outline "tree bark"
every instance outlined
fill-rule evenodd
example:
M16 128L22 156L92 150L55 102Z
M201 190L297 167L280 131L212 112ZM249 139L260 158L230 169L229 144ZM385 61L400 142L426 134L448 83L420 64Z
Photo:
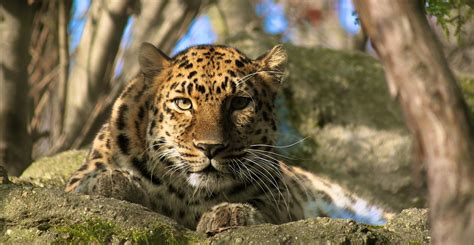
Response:
M19 175L28 165L31 161L31 138L28 129L29 101L28 92L28 73L27 69L30 58L28 53L29 47L33 8L27 5L27 1L2 1L0 4L0 31L1 35L0 52L0 61L1 65L0 72L0 165L4 166L10 175Z
M215 11L211 14L211 18L213 21L213 25L216 30L221 41L226 40L227 38L258 29L262 30L261 20L256 14L254 5L256 1L244 0L220 0L215 2Z
M120 43L123 32L129 16L129 11L133 0L113 1L115 0L106 0L104 1L92 1L91 7L86 24L78 48L74 65L73 65L67 86L66 103L64 125L64 139L61 143L63 149L69 147L81 131L82 126L85 122L105 86L111 78L115 59Z
M385 68L388 85L391 93L401 104L407 124L419 148L420 159L426 164L428 175L431 229L434 244L465 244L474 241L474 136L473 125L461 92L451 71L442 53L440 46L422 13L420 2L411 0L356 0L355 2L362 24L371 40Z
M137 61L138 57L138 49L143 42L150 42L165 52L169 54L176 43L188 29L193 19L199 14L201 9L206 6L206 0L184 1L148 0L141 0L140 12L133 25L132 38L131 42L126 49L123 56L124 64L122 72L121 82L127 82L139 73L139 66Z
M54 91L53 96L54 96L52 105L53 117L51 129L51 138L55 140L59 139L62 133L62 129L64 120L64 111L66 99L66 91L68 79L69 67L69 56L68 35L67 30L69 19L68 13L70 12L71 8L71 2L66 0L60 0L58 3L58 19L57 23L58 37L58 54L59 62L58 67L59 69L57 82Z

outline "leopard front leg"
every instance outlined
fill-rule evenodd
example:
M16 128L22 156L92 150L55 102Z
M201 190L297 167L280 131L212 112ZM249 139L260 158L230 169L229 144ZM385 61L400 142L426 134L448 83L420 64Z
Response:
M263 218L259 211L250 205L241 203L228 203L224 202L212 207L210 211L204 213L201 217L196 229L199 232L205 233L209 235L213 235L215 234L234 227L252 225L264 223Z
M89 173L84 177L74 191L85 194L99 195L127 201L143 205L143 206L150 207L150 203L148 193L144 187L144 183L142 182L141 178L135 175L126 169L98 169Z

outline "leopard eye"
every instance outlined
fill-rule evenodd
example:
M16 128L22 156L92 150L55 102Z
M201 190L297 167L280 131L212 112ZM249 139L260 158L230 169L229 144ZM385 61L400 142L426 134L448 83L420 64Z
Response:
M234 97L231 102L231 109L236 110L241 110L245 108L250 104L251 100L250 98L246 97Z
M192 108L192 103L190 99L182 98L176 98L178 99L174 99L173 102L179 109L184 110L191 110Z

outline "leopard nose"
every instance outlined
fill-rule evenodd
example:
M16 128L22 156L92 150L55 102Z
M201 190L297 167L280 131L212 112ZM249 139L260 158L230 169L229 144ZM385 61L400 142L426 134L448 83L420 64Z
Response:
M195 147L202 151L205 155L207 157L210 159L211 159L214 157L227 146L223 144L210 144L202 143L198 143L194 145L196 146Z

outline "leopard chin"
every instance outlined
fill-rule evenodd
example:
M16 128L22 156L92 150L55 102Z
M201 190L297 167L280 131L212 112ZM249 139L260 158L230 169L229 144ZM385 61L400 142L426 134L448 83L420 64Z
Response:
M219 192L230 189L236 184L236 180L229 174L219 172L215 171L203 171L195 173L190 173L187 179L189 185L196 189L201 189L207 192Z

